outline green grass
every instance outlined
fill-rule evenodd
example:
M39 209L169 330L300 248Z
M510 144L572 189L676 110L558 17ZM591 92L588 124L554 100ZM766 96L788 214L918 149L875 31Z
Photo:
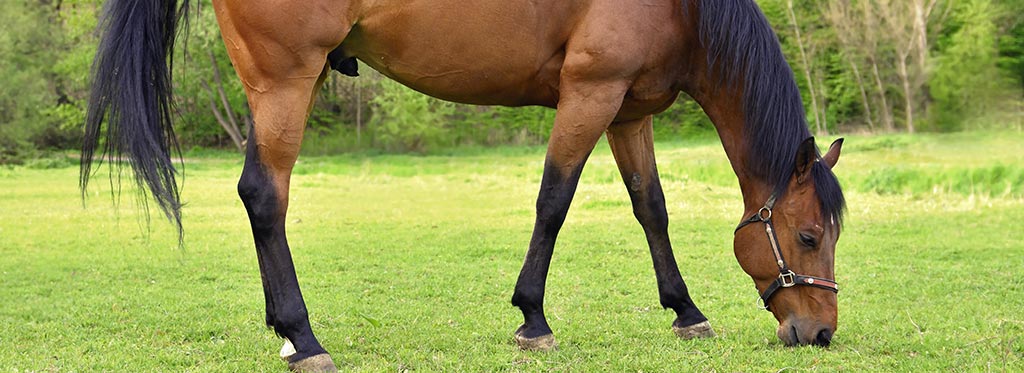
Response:
M1020 174L1024 163L1024 134L1010 133L849 137L837 171L848 192L849 214L837 252L837 275L841 284L839 328L831 348L786 348L773 336L777 323L769 313L755 309L756 291L733 257L731 231L742 214L738 188L718 142L662 144L658 148L677 258L693 295L720 335L712 340L684 341L674 337L669 327L675 314L660 308L647 249L606 146L601 144L589 163L555 252L545 305L561 349L547 353L521 352L510 341L521 315L508 303L529 236L543 156L543 147L461 151L428 156L346 156L301 158L293 183L289 235L315 331L342 369L360 371L775 371L783 370L1018 371L1024 369L1024 246L1020 232L1024 211ZM276 356L282 342L263 326L262 293L246 215L234 192L242 157L209 153L189 158L184 189L186 248L179 251L173 230L154 212L150 230L126 193L119 209L111 207L107 182L97 178L84 209L76 188L77 170L62 161L35 162L36 167L0 168L0 372L37 371L284 371Z

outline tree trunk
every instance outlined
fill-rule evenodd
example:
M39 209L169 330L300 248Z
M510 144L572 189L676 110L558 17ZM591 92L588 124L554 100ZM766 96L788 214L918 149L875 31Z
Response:
M793 0L787 0L787 7L792 27L794 31L798 47L800 54L806 81L811 98L812 111L814 114L816 129L818 133L823 133L822 126L819 115L817 97L814 87L814 83L811 76L810 65L805 50L804 45L795 13L793 9Z
M827 111L828 102L825 97L821 97L821 106L820 110L821 126L818 135L824 136L828 136L830 134L828 124L829 121ZM818 93L823 95L820 88L824 86L820 72L813 75L817 79L816 82L817 87L819 87Z
M927 72L927 58L928 54L927 39L927 15L924 8L923 0L913 0L914 13L915 47L917 55L916 61L917 77L913 86L919 88L926 82ZM929 97L924 97L921 101L921 109L927 118ZM934 6L934 0L933 0L929 7Z
M215 95L212 89L206 81L201 81L202 85L209 92L209 107L219 125L222 127L231 139L237 150L242 151L244 150L243 144L243 140L237 130L237 126L234 126L224 118L218 107L217 101L214 97Z
M850 59L848 61L850 65L860 92L862 104L865 112L865 116L870 132L875 132L873 116L865 86L856 63L856 62Z
M219 124L225 131L239 151L244 151L244 137L239 130L239 126L224 89L219 66L214 54L211 50L208 55L210 59L213 75L214 84L216 85L216 91L207 81L201 81L202 85L209 95L210 105L211 110ZM221 108L218 109L217 98L220 99ZM220 110L223 109L223 114Z
M905 120L908 133L914 133L913 99L909 74L908 73L907 65L908 51L904 52L898 52L899 55L897 61L897 73L902 83L905 109Z
M937 3L937 0L929 0L928 4L924 4L924 0L913 0L915 18L914 19L915 40L917 56L916 60L917 78L914 83L915 90L920 90L922 95L921 106L921 110L927 118L931 98L928 89L920 89L927 86L929 73L928 68L928 20Z
M872 66L874 79L877 87L881 110L880 115L883 126L887 132L894 132L894 126L892 116L892 112L886 97L886 91L879 72L878 65L873 57L869 59Z

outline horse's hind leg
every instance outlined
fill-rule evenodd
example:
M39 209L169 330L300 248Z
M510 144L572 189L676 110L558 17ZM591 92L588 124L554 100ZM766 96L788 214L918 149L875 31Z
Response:
M682 338L711 337L714 333L705 317L694 304L680 275L672 250L667 231L668 221L664 196L658 175L653 149L652 116L648 116L639 120L611 124L608 130L607 137L632 202L634 214L644 229L654 264L661 303L665 308L672 308L678 315L673 324L673 331Z
M292 168L297 157L310 93L317 84L310 84L303 100L297 94L300 87L291 87L297 95L250 95L250 101L254 109L254 127L249 137L245 164L238 185L238 191L250 218L265 295L267 324L290 343L294 351L282 350L282 357L288 359L290 367L299 371L330 371L334 369L334 364L311 330L306 307L300 290L285 233L285 223L288 204L289 181ZM274 115L255 108L262 106L269 110L276 110ZM297 113L281 116L281 112L293 111L298 109L302 114Z
M306 121L316 93L328 72L327 53L343 39L346 31L344 23L329 17L312 17L304 23L289 15L295 12L303 17L319 14L315 2L298 2L285 9L262 8L268 3L215 1L218 19L227 48L238 74L244 85L254 120L254 126L249 137L245 164L238 185L238 191L248 213L253 233L266 301L266 322L281 336L287 339L282 354L293 371L336 371L335 365L312 331L285 234L285 226L291 172L297 159Z

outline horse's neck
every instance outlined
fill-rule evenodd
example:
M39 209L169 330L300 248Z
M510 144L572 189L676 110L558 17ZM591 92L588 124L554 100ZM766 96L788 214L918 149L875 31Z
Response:
M746 210L759 208L768 199L772 192L773 184L756 176L758 173L748 169L749 165L748 158L760 156L749 152L750 148L746 145L745 126L745 119L741 95L724 89L705 89L700 92L695 92L690 94L702 106L714 125L733 170L738 179Z

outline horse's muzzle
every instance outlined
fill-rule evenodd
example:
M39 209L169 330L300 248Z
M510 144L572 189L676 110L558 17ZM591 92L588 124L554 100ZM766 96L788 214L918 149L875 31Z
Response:
M788 346L814 345L824 347L828 347L834 334L834 330L831 327L812 322L807 325L798 321L791 322L787 321L780 324L776 335Z

